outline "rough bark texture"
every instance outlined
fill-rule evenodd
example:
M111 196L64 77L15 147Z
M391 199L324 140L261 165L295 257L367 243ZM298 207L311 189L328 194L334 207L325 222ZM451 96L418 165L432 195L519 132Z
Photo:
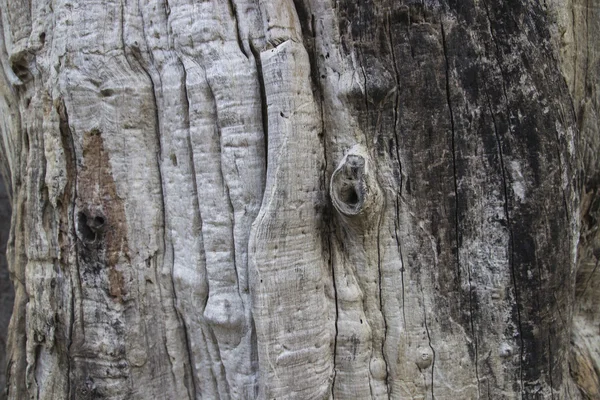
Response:
M258 398L529 399L598 398L600 357L598 304L599 212L599 8L582 0L529 1L261 0L199 1L183 0L1 1L0 149L2 166L12 191L12 227L7 256L16 294L8 341L7 395L11 399L237 399Z
M577 118L577 129L579 133L578 147L581 189L580 214L581 229L576 276L575 306L572 333L572 350L569 365L584 398L594 399L600 397L600 315L597 310L600 299L600 275L597 271L600 259L600 232L598 223L600 218L600 138L600 42L596 39L600 33L600 9L592 3L578 0L568 0L566 6L566 12L559 16L560 54L561 66L572 97L573 105Z
M8 328L13 306L14 298L14 292L12 284L9 278L8 267L6 257L6 246L10 229L11 213L9 195L0 173L0 400L6 400L5 388L6 386L6 376L4 372L6 369L6 352Z

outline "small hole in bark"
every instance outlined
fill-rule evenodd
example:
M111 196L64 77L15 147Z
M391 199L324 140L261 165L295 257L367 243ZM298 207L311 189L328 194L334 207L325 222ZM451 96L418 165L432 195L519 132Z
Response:
M42 45L46 42L45 41L46 36L45 32L42 32L41 34L40 32L39 39Z
M102 227L100 226L104 225L105 221L103 217L98 216L96 217L95 217L93 221L94 221L94 226L97 228Z
M16 76L23 81L25 81L29 79L30 75L28 67L25 60L21 60L17 62L14 62L11 67Z
M345 188L340 191L340 197L343 202L348 205L352 206L356 205L359 201L359 197L354 187L350 186Z
M87 215L83 212L79 212L78 217L78 230L81 236L84 240L91 241L95 240L96 236L96 235L88 225L88 219Z
M103 97L108 97L113 95L114 93L115 92L111 89L102 89L100 92Z

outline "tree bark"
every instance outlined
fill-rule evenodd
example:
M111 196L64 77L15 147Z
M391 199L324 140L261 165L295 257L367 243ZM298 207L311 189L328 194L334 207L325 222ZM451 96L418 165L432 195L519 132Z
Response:
M0 174L0 351L0 390L0 400L6 400L5 388L6 386L6 377L5 372L7 364L6 353L5 353L7 342L8 328L13 306L14 298L14 292L12 284L9 277L8 267L6 257L6 248L10 227L11 214L9 194Z
M12 191L12 226L7 255L16 295L8 339L7 395L9 399L223 399L273 398L513 399L597 398L600 394L600 319L597 315L600 199L598 99L600 9L582 0L524 1L265 0L193 1L183 0L3 1L1 9L0 142L2 170Z

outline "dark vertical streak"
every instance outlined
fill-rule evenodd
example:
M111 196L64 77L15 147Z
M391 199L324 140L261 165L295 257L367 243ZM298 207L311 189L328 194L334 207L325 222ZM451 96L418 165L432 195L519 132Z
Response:
M67 175L73 174L75 176L69 176L71 181L72 187L71 202L70 206L71 210L71 221L66 222L71 224L71 237L76 241L75 212L75 203L77 196L77 164L73 136L70 130L67 111L63 99L60 99L57 108L57 112L59 115L59 131L61 135L62 145L65 150L67 162ZM73 395L71 392L71 347L73 343L73 333L75 321L75 292L74 277L70 275L71 299L70 303L71 308L69 322L69 337L67 347L67 382L67 398L72 399ZM77 274L75 279L81 291L81 283L79 273L79 266L77 254L73 257Z
M329 252L329 266L331 270L332 274L335 304L336 309L335 312L335 330L333 360L333 375L331 388L331 392L332 400L334 399L334 393L335 383L337 372L336 366L337 354L337 341L339 329L338 325L339 323L339 309L337 289L335 269L333 266L333 262L331 248L331 239L329 235L327 240Z
M451 139L453 166L453 179L455 195L455 225L456 247L457 276L459 283L461 280L459 241L459 219L458 210L459 206L458 201L458 190L456 162L455 130L453 111L451 103L450 90L449 63L448 59L445 32L443 24L442 22L441 25L442 42L445 61L446 85L447 104L449 110L451 126Z
M524 342L522 334L522 329L519 293L514 262L514 239L509 212L508 199L508 189L506 181L506 172L503 158L502 145L490 99L488 94L488 106L494 127L494 131L497 143L502 175L503 190L504 196L504 209L508 232L509 232L509 262L515 294L515 298L517 313L518 328L520 344L520 358L519 371L521 391L521 396L524 397L523 388L522 366L524 355ZM487 94L487 87L486 89L486 96Z
M402 164L400 156L399 147L400 146L397 126L398 126L399 93L400 77L397 65L394 46L394 42L392 38L390 17L388 13L387 20L388 36L395 75L394 74L396 84L395 91L394 120L395 151L397 159L400 179L398 191L396 196L395 209L396 214L395 223L395 238L400 260L402 265L400 270L401 274L402 290L402 310L404 326L406 326L405 303L404 267L404 262L402 254L402 249L399 236L399 229L400 223L399 219L400 211L400 199L402 195L403 181L403 177Z
M265 86L260 55L260 52L250 43L251 51L254 57L256 66L258 83L260 94L262 117L262 121L264 137L265 163L265 176L268 170L268 139L269 135L268 126L268 111ZM266 177L263 181L266 182ZM264 187L263 190L264 193Z
M228 3L231 14L235 24L236 38L239 48L243 55L248 59L248 55L245 49L244 48L242 38L240 32L240 27L237 12L237 8L234 3L233 0L228 0Z
M198 215L201 232L202 220L198 203L198 190L195 167L193 156L193 148L191 143L189 113L190 104L187 89L187 74L183 64L180 59L179 61L182 71L182 80L181 84L185 100L183 104L184 108L184 114L186 117L186 125L187 135L186 135L191 173L193 189L193 199L194 209ZM183 329L186 347L188 352L188 359L193 387L193 398L196 398L196 390L200 391L200 385L196 380L194 364L194 357L188 330L184 318L177 306L175 308L178 319ZM171 269L171 280L173 287L173 292L175 303L177 304L177 293L173 278L172 279L174 264ZM171 242L173 257L174 259L174 250L173 245Z
M432 400L435 400L434 389L434 372L436 355L434 347L432 346L430 332L428 328L427 319L427 313L425 305L425 300L423 290L421 287L422 300L423 302L424 323L428 340L428 344L433 354L432 358L431 371L431 390Z
M388 329L387 322L385 315L383 304L382 278L381 257L380 232L381 230L382 219L380 217L377 230L377 259L378 273L379 301L379 305L384 325L384 334L381 346L382 357L385 365L386 371L385 379L386 385L386 389L388 397L390 393L389 374L388 362L385 351L385 344L387 340Z
M399 237L399 203L398 197L397 196L396 203L395 230L395 236L397 248L399 253L399 257L401 262L401 267L400 271L401 275L402 295L402 311L404 326L406 327L405 299L405 287L404 274L405 270L404 265L404 261L401 243Z
M450 71L447 48L446 37L443 23L439 23L441 27L442 41L445 61L446 87L447 102L451 121L452 139L451 141L452 145L453 171L455 196L455 224L456 246L456 257L458 277L459 284L461 281L460 252L459 232L460 234L459 223L459 207L458 194L456 149L454 116L451 102L450 85ZM471 268L467 262L468 283L469 291L469 313L471 333L473 338L475 350L475 372L478 388L478 392L480 396L480 381L478 367L479 358L478 351L478 338L474 327L473 306L471 276Z

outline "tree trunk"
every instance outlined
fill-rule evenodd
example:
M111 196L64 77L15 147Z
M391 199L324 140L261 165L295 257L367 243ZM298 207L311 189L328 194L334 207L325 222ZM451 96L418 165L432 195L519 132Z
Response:
M1 1L0 148L2 167L11 188L12 224L7 256L16 299L8 337L7 395L9 399L247 399L252 398L533 399L600 398L599 283L600 237L596 229L600 211L599 8L583 0L523 1L268 0L190 1L183 0Z
M9 277L7 261L5 256L11 218L10 217L11 212L8 192L0 174L0 400L6 400L5 388L6 386L6 377L4 372L6 369L6 349L9 321L11 316L14 299L14 291Z

